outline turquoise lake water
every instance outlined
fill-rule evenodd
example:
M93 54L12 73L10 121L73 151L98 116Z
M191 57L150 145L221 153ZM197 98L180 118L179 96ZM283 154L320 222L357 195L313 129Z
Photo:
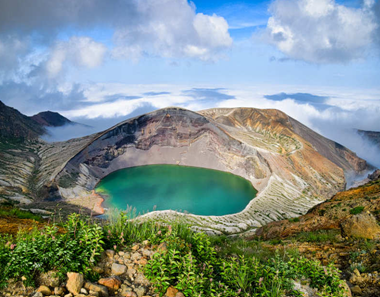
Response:
M174 165L148 165L123 169L112 173L100 181L96 188L96 192L100 194L105 198L104 205L107 208L116 208L125 210L129 205L136 209L136 214L140 214L155 210L173 210L200 215L214 215L218 216L236 213L242 211L247 205L256 195L257 191L253 188L250 182L238 176L225 172L195 167L189 167Z

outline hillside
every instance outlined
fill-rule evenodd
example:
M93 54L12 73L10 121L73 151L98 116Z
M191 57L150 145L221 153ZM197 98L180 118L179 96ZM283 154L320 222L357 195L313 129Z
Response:
M0 101L0 138L4 140L18 139L25 140L35 140L40 136L46 132L43 127L30 118L22 114L17 110L7 106Z
M370 131L358 130L358 134L362 136L371 142L379 147L380 147L380 132Z

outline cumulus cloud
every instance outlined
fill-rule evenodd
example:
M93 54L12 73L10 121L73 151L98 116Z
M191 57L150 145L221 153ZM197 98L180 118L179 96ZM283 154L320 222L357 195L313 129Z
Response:
M36 63L35 68L46 67L48 74L54 77L61 72L67 63L77 66L94 67L99 65L105 53L105 45L86 36L78 37L73 36L67 41L60 40L58 34L62 32L80 32L84 35L88 32L102 28L110 32L110 38L101 41L113 48L112 57L136 60L145 55L149 55L172 58L187 57L203 60L217 60L221 51L231 46L232 40L228 31L228 25L225 19L216 15L207 15L200 13L196 13L194 5L186 0L131 0L110 1L104 0L86 0L82 1L70 0L35 0L29 1L14 0L10 1L0 1L0 62L4 61L16 68L20 61L25 56L25 52L32 53L37 48L47 48L48 61L44 61L43 65ZM41 69L34 70L33 75L42 74ZM5 73L5 66L0 71ZM29 42L25 43L26 38Z
M49 55L48 59L44 64L45 69L49 77L55 77L60 74L64 66L68 62L77 66L81 67L94 68L100 65L103 61L104 56L106 51L106 47L101 43L96 42L92 39L88 37L75 37L70 37L70 40L57 42L51 51Z
M196 8L185 0L167 0L163 1L149 0L136 1L139 22L125 26L121 26L116 29L114 39L116 46L113 51L114 57L123 57L136 60L145 54L166 57L170 58L175 57L186 57L197 58L203 60L215 60L219 51L231 46L232 40L228 31L228 25L225 19L214 14L212 16L194 12Z
M376 17L376 8L378 11L378 4L371 0L364 1L362 7L358 8L351 8L337 3L333 0L276 0L271 5L269 10L272 15L268 20L266 32L266 37L269 42L274 45L288 57L292 59L302 60L314 63L342 63L357 59L363 58L374 42L379 28L379 23Z

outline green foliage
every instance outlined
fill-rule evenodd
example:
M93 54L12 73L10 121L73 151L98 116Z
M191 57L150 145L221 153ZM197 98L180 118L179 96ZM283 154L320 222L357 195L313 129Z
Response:
M292 279L307 278L311 280L310 286L319 289L321 296L342 296L342 289L338 271L331 265L325 268L317 261L312 261L299 256L297 252L286 253L281 257L279 252L270 257L256 257L254 253L247 256L243 251L231 256L220 252L216 252L215 247L211 240L218 241L201 233L193 234L188 242L172 231L166 232L159 242L166 242L167 250L155 254L145 268L145 274L155 286L159 295L163 296L169 286L173 286L188 296L266 296L271 297L284 295L299 296L292 288ZM238 251L239 241L232 246ZM228 243L222 239L222 244Z
M289 222L300 222L300 219L297 217L295 218L288 219Z
M360 206L353 208L350 210L350 214L357 215L355 214L360 214L364 209L364 207L363 206Z
M309 232L302 232L295 237L297 241L306 242L319 242L336 241L336 237L339 233L339 231L335 230L319 230L321 231Z
M43 220L41 216L37 215L27 211L23 211L16 208L6 207L0 207L0 216L9 217L16 217L22 219L29 219L38 221L42 221Z
M15 238L8 236L0 237L0 277L0 284L4 286L8 278L20 279L23 275L27 278L26 285L33 284L34 277L37 273L54 269L62 278L68 271L83 272L87 279L95 281L99 276L91 274L90 270L103 250L110 247L116 249L122 248L136 242L148 240L153 244L161 244L166 247L155 254L145 267L145 274L154 285L158 293L163 296L169 286L173 286L188 296L224 296L228 297L243 296L263 296L267 297L284 296L301 296L292 287L292 280L309 278L311 287L318 288L319 296L342 296L341 282L339 278L339 271L332 266L324 267L319 262L300 257L298 251L294 250L274 253L262 248L260 241L246 241L242 239L233 240L226 237L211 237L201 233L192 232L187 225L180 221L169 225L151 221L137 222L129 211L109 216L102 226L91 222L75 214L70 215L67 222L63 226L65 232L59 234L57 226L53 225L42 230L33 229L29 234L21 233Z
M66 233L58 233L58 229L55 225L51 226L46 226L41 232L35 228L29 233L19 233L16 238L8 236L4 237L0 237L0 265L3 269L0 270L0 285L5 285L5 281L10 278L20 279L23 275L27 279L26 284L33 284L33 280L36 273L54 269L58 271L58 275L62 277L69 271L88 273L103 249L102 245L105 243L102 241L103 233L102 228L96 224L92 224L81 218L76 214L71 214L64 226Z

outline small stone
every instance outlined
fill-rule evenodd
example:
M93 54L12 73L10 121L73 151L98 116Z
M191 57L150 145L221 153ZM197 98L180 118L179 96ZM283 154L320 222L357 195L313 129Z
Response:
M142 243L143 245L148 246L149 244L149 240L144 240Z
M71 293L67 293L69 294L64 295L64 297L73 297L73 294Z
M154 253L152 251L145 249L142 250L143 256L148 257L152 257L150 256Z
M160 244L157 248L157 252L164 253L167 251L167 246L166 242L164 242Z
M108 297L108 289L104 286L96 284L94 284L90 282L86 282L84 287L88 290L91 291L98 292L101 297Z
M62 296L64 293L64 289L61 287L55 287L54 290L54 294L60 296Z
M40 292L35 292L37 293L33 294L33 297L43 297L44 295ZM10 294L8 295L7 293L6 296L12 296Z
M165 294L165 297L176 297L176 294L179 292L178 289L175 288L171 286L171 287L168 288Z
M100 274L104 273L104 269L98 266L94 266L92 269L93 272Z
M70 293L72 293L75 295L79 294L80 290L82 287L84 282L83 275L79 273L69 272L67 274L68 279L67 282L66 287Z
M138 273L136 277L134 283L135 281L135 284L147 287L148 286L150 286L150 282L149 281L142 273Z
M142 266L145 266L147 264L147 260L145 259L141 259L137 261L136 262L136 263Z
M88 291L84 288L81 288L80 290L80 294L81 293L85 295L88 295Z
M105 252L107 257L109 258L113 258L115 254L115 251L113 250L106 250Z
M114 275L118 275L116 276L124 274L126 272L127 268L125 265L117 264L118 263L113 263L111 268L113 276Z
M123 251L119 251L121 252L118 252L119 257L120 256L124 256L125 253Z
M90 290L89 293L90 296L99 297L100 294L98 294L100 293L92 290Z
M185 297L185 296L182 292L178 292L175 296L176 297Z
M360 273L356 267L353 272L356 276L360 277L361 276Z
M123 296L128 297L137 297L137 294L135 292L131 291L130 292L126 292L125 296L124 294Z
M357 294L359 294L359 296L362 292L361 288L357 285L351 288L352 293Z
M121 281L118 278L114 277L110 277L108 278L103 278L98 281L99 284L104 286L108 288L108 289L117 290L119 289L121 285Z
M40 286L37 290L37 292L41 292L42 294L46 296L50 296L52 293L51 291L47 286L44 285Z
M134 252L138 250L139 249L139 245L135 245L132 247L132 251L134 251Z
M146 291L147 290L143 287L139 287L134 290L138 297L141 297L145 295Z
M140 253L136 252L132 254L131 259L134 260L138 260L142 258L140 257L142 257Z

